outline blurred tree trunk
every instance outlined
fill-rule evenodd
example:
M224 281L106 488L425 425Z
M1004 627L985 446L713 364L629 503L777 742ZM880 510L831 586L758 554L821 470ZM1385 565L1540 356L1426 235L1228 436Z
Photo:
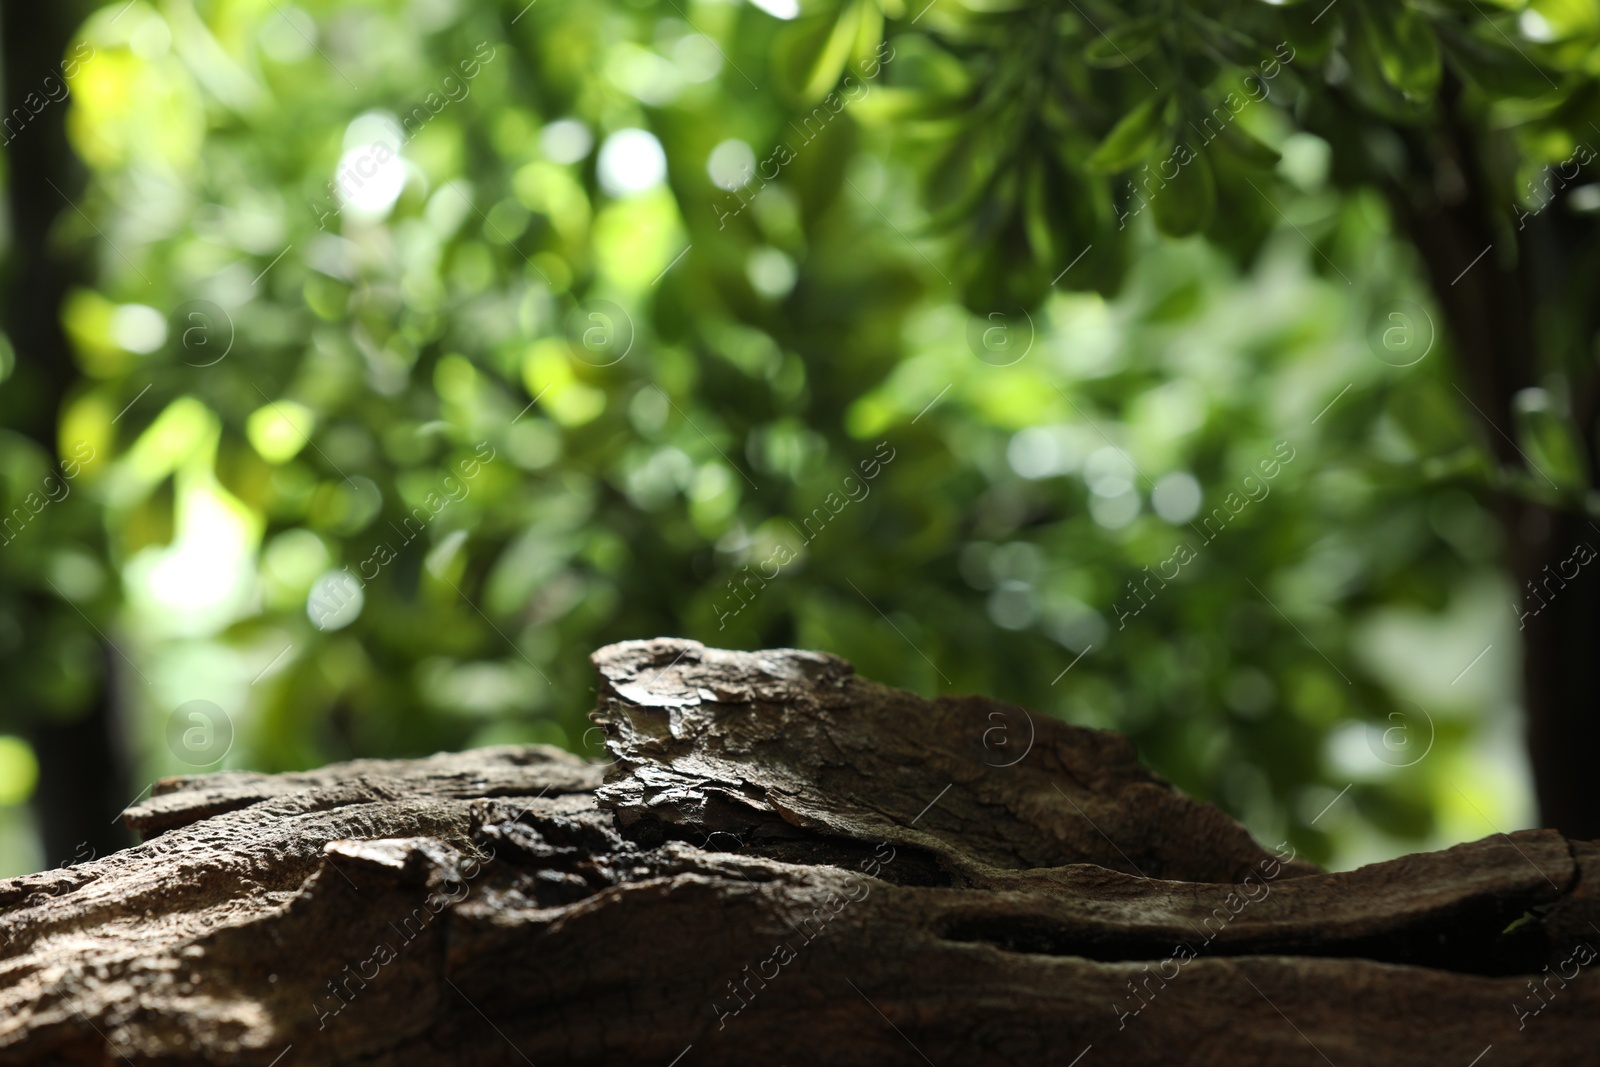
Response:
M1600 549L1600 531L1585 512L1583 498L1562 507L1539 501L1569 496L1517 443L1527 438L1518 411L1518 393L1547 385L1553 372L1570 380L1575 395L1548 400L1558 410L1567 401L1590 496L1600 485L1596 435L1600 425L1600 377L1595 356L1600 347L1600 304L1593 291L1600 274L1600 229L1592 215L1571 214L1559 200L1507 222L1509 213L1521 212L1510 177L1497 173L1494 147L1477 143L1455 109L1461 108L1459 87L1445 96L1443 133L1435 139L1409 134L1410 171L1425 180L1391 190L1390 202L1402 229L1420 253L1458 364L1458 388L1467 403L1466 418L1477 421L1501 483L1491 503L1501 529L1516 602L1507 607L1517 617L1522 648L1522 698L1541 825L1584 839L1600 837L1600 798L1591 755L1600 750L1600 717L1594 713L1594 654L1600 647L1600 568L1581 567L1574 576L1571 561L1579 545Z
M801 651L726 652L672 639L603 648L598 713L612 761L603 767L544 746L494 748L408 761L359 761L302 774L231 773L165 781L127 816L148 842L109 858L1 883L0 1064L252 1065L643 1065L669 1067L792 1063L986 1065L1462 1065L1590 1063L1600 1034L1600 981L1581 973L1596 961L1600 847L1532 830L1334 875L1252 841L1241 826L1141 768L1127 740L972 696L923 699L860 679L843 660Z
M1542 821L1577 836L1600 837L1600 783L1596 777L1595 754L1600 751L1600 717L1596 708L1596 653L1600 648L1600 575L1585 567L1574 582L1561 581L1558 573L1569 568L1575 545L1584 544L1600 550L1600 535L1586 515L1555 511L1530 517L1534 535L1543 534L1542 542L1527 543L1519 572L1522 583L1518 590L1529 611L1538 610L1523 632L1524 682L1529 714L1529 739ZM1530 584L1549 600L1545 608L1527 590Z
M66 138L65 121L70 99L51 102L34 114L22 102L46 96L47 77L62 82L61 65L71 39L89 9L77 0L52 0L46 3L7 3L0 14L0 45L3 49L4 117L20 106L29 117L19 128L5 130L9 235L5 282L9 290L6 329L17 356L16 371L0 393L0 423L36 441L53 461L58 454L58 416L78 376L59 317L68 287L84 280L84 270L50 242L56 218L82 196L81 170ZM16 706L18 687L5 694L8 720L29 723L29 737L40 763L40 781L34 800L47 863L56 864L119 848L128 840L112 819L129 798L126 775L114 736L111 671L114 654L75 609L43 589L16 591L27 602L30 617L24 624L40 633L58 630L36 620L56 616L101 647L96 691L84 706L74 710ZM19 665L37 671L37 662Z

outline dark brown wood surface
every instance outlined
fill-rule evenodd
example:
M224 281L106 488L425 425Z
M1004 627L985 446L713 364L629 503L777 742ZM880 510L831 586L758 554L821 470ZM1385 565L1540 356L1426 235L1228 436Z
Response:
M168 780L126 817L146 843L84 864L0 882L0 1064L640 1064L644 1065L1119 1064L1335 1065L1592 1063L1600 1056L1598 848L1531 830L1333 875L1249 837L1238 824L1141 768L1128 741L981 698L924 699L861 679L839 658L791 649L742 654L666 639L610 646L595 655L610 763L601 767L543 746L490 748L411 761L358 761L291 776L232 773Z

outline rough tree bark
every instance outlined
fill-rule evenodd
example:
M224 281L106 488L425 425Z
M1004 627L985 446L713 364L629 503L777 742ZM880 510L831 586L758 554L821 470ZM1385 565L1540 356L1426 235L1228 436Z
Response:
M801 1059L830 1064L1432 1064L1585 1062L1600 1038L1600 979L1594 976L1600 849L1545 830L1523 832L1333 875L1256 842L1237 824L1140 767L1128 741L980 698L922 698L857 678L844 660L807 651L722 652L683 640L616 644L595 655L611 764L599 767L547 747L503 747L402 762L357 761L297 775L233 773L168 780L126 816L147 842L99 860L0 883L0 1063L130 1064L780 1064Z

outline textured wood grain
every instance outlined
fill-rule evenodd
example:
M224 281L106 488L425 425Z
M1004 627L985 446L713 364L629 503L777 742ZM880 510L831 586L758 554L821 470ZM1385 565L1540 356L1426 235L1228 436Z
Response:
M1251 839L1237 824L1140 767L1127 740L978 698L924 699L858 678L843 660L807 651L723 652L680 640L613 645L595 655L610 762L595 766L544 746L494 748L412 761L359 761L296 775L225 774L170 780L126 815L146 843L87 864L0 883L0 1064L702 1064L1073 1064L1430 1064L1590 1062L1600 1038L1600 984L1590 972L1600 937L1600 847L1533 830L1333 875Z

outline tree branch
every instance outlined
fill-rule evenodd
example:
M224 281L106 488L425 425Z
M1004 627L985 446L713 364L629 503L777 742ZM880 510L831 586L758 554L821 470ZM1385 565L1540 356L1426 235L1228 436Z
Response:
M493 748L414 761L361 761L298 775L225 774L166 781L128 816L151 840L91 864L0 882L0 1063L254 1064L344 1064L726 1064L807 1059L838 1065L1115 1062L1216 1064L1469 1063L1492 1043L1498 1064L1582 1060L1600 1037L1600 982L1582 977L1600 910L1591 887L1600 849L1534 830L1334 875L1253 843L1238 825L1136 765L1127 740L979 698L924 699L857 678L843 660L806 651L727 652L661 639L602 649L599 714L614 762L603 769L544 746Z

